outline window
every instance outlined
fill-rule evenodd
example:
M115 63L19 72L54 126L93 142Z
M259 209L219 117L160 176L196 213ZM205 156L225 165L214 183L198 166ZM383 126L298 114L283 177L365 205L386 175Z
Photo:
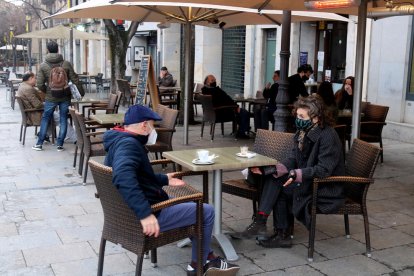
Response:
M408 81L407 90L407 94L406 99L409 100L413 100L414 102L414 27L411 32L411 44L409 70ZM414 22L414 17L413 19L413 24Z

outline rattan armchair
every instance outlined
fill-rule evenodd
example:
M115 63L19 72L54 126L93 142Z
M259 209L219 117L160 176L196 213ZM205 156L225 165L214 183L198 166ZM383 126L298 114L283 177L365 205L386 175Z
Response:
M293 138L294 134L288 133L278 132L261 129L258 129L253 148L253 151L262 155L270 157L280 161L288 155L293 146ZM257 214L257 208L259 204L262 188L259 180L259 186L250 186L245 179L230 179L222 182L222 192L238 196L244 198L249 199L253 201L253 214Z
M374 183L373 175L378 161L381 150L380 148L358 139L355 139L350 150L347 155L345 165L346 176L334 176L321 179L314 179L313 186L312 204L311 211L311 226L309 234L308 260L313 262L314 244L317 214L323 214L317 209L316 205L318 198L318 189L319 185L331 185L334 183L341 185L345 185L346 195L346 199L345 203L335 214L343 214L344 218L346 237L350 236L348 215L363 215L366 244L366 255L370 258L371 252L368 216L366 202L366 197L370 184Z
M201 127L201 139L203 135L205 123L210 123L210 131L211 141L214 141L215 127L216 123L221 123L221 129L223 137L224 135L224 122L232 122L232 133L235 134L237 125L235 111L236 113L236 106L228 106L214 107L212 101L212 96L208 95L203 95L199 94L201 95L197 95L196 100L200 102L202 106L203 112L202 122ZM224 113L228 113L232 116L219 116Z
M29 109L25 109L24 106L22 99L16 95L15 99L17 100L21 113L22 119L21 124L19 141L21 141L23 146L25 143L26 131L27 127L35 126L35 135L37 135L37 127L41 127L40 126L41 121L36 122L32 120L31 119L32 115L36 115L40 117L41 118L42 117L43 109L34 109L36 108ZM55 124L53 119L51 120L52 132L52 144L56 143L55 142ZM40 113L41 114L36 114L36 113Z
M361 122L360 135L360 139L367 142L374 143L379 143L381 149L383 149L382 134L383 127L386 125L385 121L389 110L389 106L385 106L370 104L368 104L365 109L365 115L363 118L363 122ZM381 164L383 161L383 151L381 151Z
M144 253L150 251L155 252L156 248L188 237L192 237L198 240L198 263L202 263L202 236L203 207L202 194L188 185L176 187L167 186L165 190L171 197L171 199L152 205L153 212L159 211L170 206L185 202L196 202L197 208L197 213L196 224L163 232L156 238L147 236L142 233L142 227L140 221L132 210L127 205L112 182L112 169L108 167L91 160L89 162L97 190L97 196L100 200L102 205L104 216L104 222L99 253L98 271L97 276L102 275L103 271L104 257L106 241L121 245L125 249L137 254L136 270L135 275L141 275L142 271L142 266ZM199 265L197 275L202 275L203 266Z
M96 127L91 126L87 126L83 115L76 111L75 112L75 117L76 117L83 140L83 147L81 151L81 156L79 160L79 174L83 176L83 185L87 184L86 183L88 170L88 162L90 157L101 156L105 156L106 154L103 145L102 137L105 132L99 131L101 132L95 131ZM85 164L82 163L86 160Z
M173 151L172 144L172 139L173 135L176 130L175 128L178 115L178 111L167 107L163 105L159 104L156 109L156 111L162 119L159 124L155 128L158 134L156 142L154 145L146 145L146 149L150 152L154 152L157 160L158 158L158 153L160 153L160 158L162 158L162 153L166 151Z

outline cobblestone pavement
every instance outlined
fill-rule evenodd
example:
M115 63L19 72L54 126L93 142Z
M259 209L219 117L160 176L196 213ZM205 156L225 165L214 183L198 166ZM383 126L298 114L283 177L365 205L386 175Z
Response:
M65 151L57 152L54 145L44 145L44 151L38 152L30 149L35 142L34 129L28 127L25 147L18 143L21 117L17 104L16 110L12 110L4 86L0 86L0 136L3 140L0 144L1 161L0 170L0 275L96 275L100 235L103 219L100 203L94 196L95 189L92 177L88 177L87 185L83 187L81 178L72 167L74 145L65 144ZM368 194L371 241L373 250L371 259L364 255L365 247L362 218L350 217L351 239L344 238L343 218L339 216L318 216L314 263L307 262L307 246L308 232L299 223L295 225L294 246L290 249L263 249L251 241L232 241L240 258L236 263L242 266L239 275L414 275L414 145L386 139L384 149L384 163L377 166L375 181ZM185 275L185 268L190 258L190 248L177 248L175 244L159 248L158 268L152 268L148 260L144 262L143 275ZM223 229L231 231L242 230L251 220L251 202L233 196L223 195ZM108 243L104 269L105 275L134 275L136 256L115 245ZM206 138L199 140L200 125L190 127L190 146L182 146L182 127L178 128L174 138L174 148L251 145L253 141L235 141L228 136L221 137L218 126L214 144ZM199 178L187 178L188 183L200 188ZM241 172L225 172L224 178L239 177ZM216 251L221 254L220 249L213 245Z

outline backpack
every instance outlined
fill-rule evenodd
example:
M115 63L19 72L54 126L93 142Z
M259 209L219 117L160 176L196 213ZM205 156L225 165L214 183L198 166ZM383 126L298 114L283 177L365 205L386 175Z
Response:
M70 89L68 85L68 78L65 70L62 66L63 62L59 64L53 64L53 65L47 62L47 63L51 69L48 81L48 85L50 89L52 96L56 98L70 97L71 95Z

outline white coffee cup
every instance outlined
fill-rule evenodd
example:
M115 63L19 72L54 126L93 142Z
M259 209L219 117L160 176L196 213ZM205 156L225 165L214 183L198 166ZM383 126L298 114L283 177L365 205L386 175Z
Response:
M247 155L248 151L248 146L242 146L241 145L240 150L241 155Z
M209 151L207 150L198 150L197 153L199 161L203 162L207 162L210 161L209 155Z

